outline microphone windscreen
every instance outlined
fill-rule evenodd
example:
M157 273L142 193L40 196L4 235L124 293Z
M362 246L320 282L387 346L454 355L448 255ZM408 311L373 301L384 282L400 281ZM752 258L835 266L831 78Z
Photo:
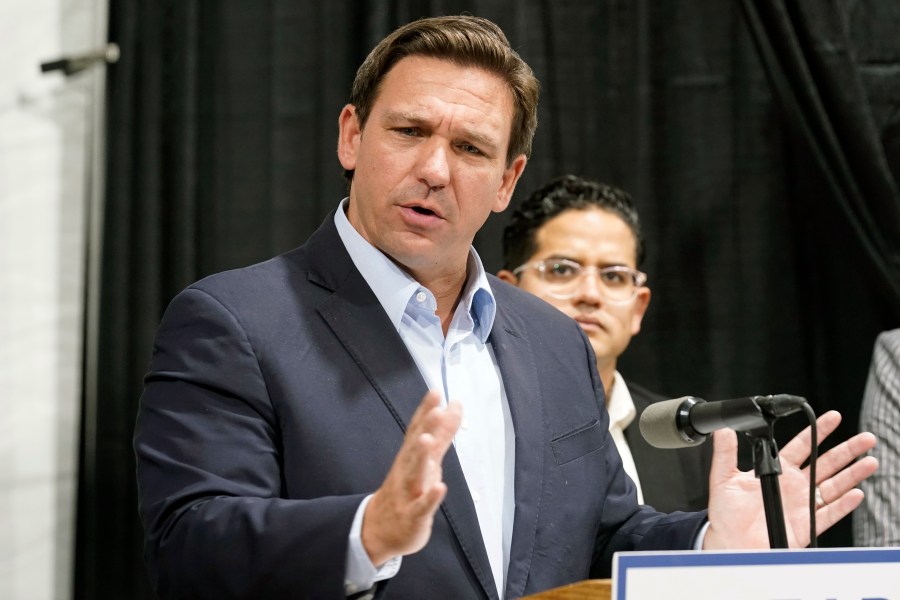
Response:
M689 447L698 445L705 441L706 435L699 439L692 439L680 430L678 415L680 409L689 401L690 397L683 397L650 404L643 412L639 423L641 434L650 445L662 449L672 449Z

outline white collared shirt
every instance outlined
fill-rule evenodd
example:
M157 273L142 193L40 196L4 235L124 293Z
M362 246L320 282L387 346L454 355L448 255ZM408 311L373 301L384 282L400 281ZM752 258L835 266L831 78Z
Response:
M638 503L644 504L643 494L636 466L630 448L624 435L624 431L633 421L636 416L636 408L626 384L619 372L615 371L607 408L610 417L609 430L619 453L626 473L632 480L637 490Z
M467 281L445 338L439 317L435 316L436 302L434 295L363 238L347 220L344 210L348 202L345 198L335 216L337 231L355 265L371 288L409 351L429 388L438 391L445 401L451 399L462 403L462 422L454 444L476 511L495 582L502 599L509 560L514 510L515 435L501 375L488 339L496 313L496 304L482 264L474 248L470 248L467 266ZM391 577L399 570L399 559L390 561L376 572L359 540L365 501L359 508L350 539L345 588L350 592L366 589L377 581Z
M632 480L636 488L638 503L644 504L641 486L633 456L624 436L624 431L636 416L636 408L630 393L624 380L618 371L615 371L607 409L610 416L610 423L609 430L619 453L626 473ZM700 529L693 545L694 550L702 550L704 539L711 524L707 521Z

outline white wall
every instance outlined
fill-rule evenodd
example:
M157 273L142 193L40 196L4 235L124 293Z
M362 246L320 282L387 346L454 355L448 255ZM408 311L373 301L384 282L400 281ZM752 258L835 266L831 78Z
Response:
M97 85L102 85L103 71L95 68L66 80L60 73L41 75L39 64L63 55L91 50L106 43L106 3L99 0L1 0L0 5L0 295L0 598L7 600L70 599L71 593L80 392L81 337L85 260L85 226L88 208L87 187Z

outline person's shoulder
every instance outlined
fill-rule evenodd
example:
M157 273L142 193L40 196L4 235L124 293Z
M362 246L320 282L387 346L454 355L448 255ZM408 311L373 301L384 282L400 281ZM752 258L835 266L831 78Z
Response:
M870 376L874 377L874 382L870 381L864 393L864 397L877 396L890 396L890 400L895 403L900 404L900 367L900 328L883 332L877 336L870 364Z
M314 286L305 284L308 279L297 264L298 256L295 250L258 263L239 268L226 270L209 275L189 285L174 295L168 303L163 315L161 327L170 329L184 327L191 323L198 326L208 321L223 318L239 321L244 329L252 329L257 326L264 327L267 322L282 323L307 313L317 302L310 291Z
M895 355L900 355L900 328L898 328L881 332L877 337L875 344L875 348L889 353Z
M262 293L273 287L284 287L285 281L298 271L303 270L303 253L301 247L257 263L241 267L225 270L203 277L186 288L199 290L214 294L224 292L239 292L245 290L252 293Z
M233 314L255 315L276 314L300 302L305 295L301 290L307 289L302 246L282 254L254 264L212 273L190 284L173 295L165 311L167 315L193 314L200 310L207 310L209 306L219 306Z
M342 276L352 264L338 235L334 222L334 211L332 211L317 229L300 245L268 259L246 266L221 271L207 276L188 286L187 290L194 289L208 292L239 293L248 292L259 296L290 289L299 281L305 280L309 271L326 272L337 272L338 277Z

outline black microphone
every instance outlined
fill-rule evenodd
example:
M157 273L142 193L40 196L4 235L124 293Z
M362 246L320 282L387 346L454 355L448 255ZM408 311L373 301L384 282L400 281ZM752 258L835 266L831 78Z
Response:
M727 427L743 433L766 426L776 418L800 411L806 401L803 397L784 394L765 396L755 396L712 402L690 396L654 403L645 408L640 420L640 430L645 440L654 447L665 449L689 447L703 443L712 431Z

